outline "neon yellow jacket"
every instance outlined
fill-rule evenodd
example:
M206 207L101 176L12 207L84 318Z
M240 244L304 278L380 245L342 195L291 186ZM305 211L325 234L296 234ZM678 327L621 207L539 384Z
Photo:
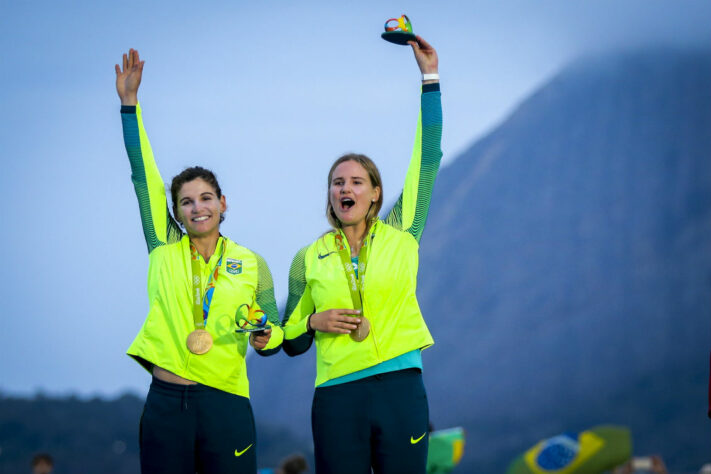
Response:
M363 342L354 342L348 335L315 332L317 352L317 386L329 380L370 367L416 349L426 348L434 343L419 308L416 296L419 240L426 220L432 190L442 154L440 148L442 124L439 84L424 85L421 101L421 111L414 148L403 191L396 204L385 220L376 222L370 232L374 235L369 253L363 289L363 313L371 323L370 334ZM314 338L307 330L308 315L330 309L353 307L346 277L338 254L334 232L329 232L298 252L290 268L289 295L284 321L284 348L288 355L296 355L306 351Z
M265 351L279 347L283 338L274 297L272 278L266 263L258 254L223 237L218 240L216 249L220 249L224 240L225 248L205 329L212 334L214 343L210 351L202 355L192 354L186 347L187 335L195 329L192 312L191 256L189 238L172 218L168 210L164 184L159 174L143 124L140 106L132 107L123 106L121 110L125 144L132 170L132 178L138 199L144 233L149 252L148 291L150 308L144 324L127 352L149 371L156 365L180 376L240 396L249 397L249 387L246 370L245 358L249 335L236 332L235 316L238 308L244 303L265 310L273 328L270 342ZM206 279L220 258L217 251L207 264L200 258L201 270Z

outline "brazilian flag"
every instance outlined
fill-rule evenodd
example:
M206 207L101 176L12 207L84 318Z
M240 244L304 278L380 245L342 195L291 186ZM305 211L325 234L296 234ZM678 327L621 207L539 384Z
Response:
M564 433L541 441L513 461L507 470L507 474L531 473L536 474L558 474L581 473L594 474L609 470L629 460L632 450L630 431L626 427L610 426L598 426L579 433Z
M460 462L464 449L465 434L464 429L460 427L430 432L429 441L427 465L427 474L439 474L448 473Z

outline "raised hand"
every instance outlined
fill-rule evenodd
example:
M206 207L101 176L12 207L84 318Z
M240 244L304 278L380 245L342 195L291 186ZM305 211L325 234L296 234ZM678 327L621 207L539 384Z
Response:
M347 334L356 329L361 320L357 317L361 312L354 309L332 309L326 311L314 314L310 316L309 325L311 329L323 332L329 332L334 333Z
M123 54L123 68L117 64L115 65L116 79L116 86L117 92L121 100L121 105L136 105L138 101L137 98L137 92L141 82L143 68L145 61L140 60L138 51L134 49L130 49L128 54Z
M408 43L412 48L416 60L422 74L434 73L438 73L438 58L436 50L427 42L417 34L417 41L409 41Z

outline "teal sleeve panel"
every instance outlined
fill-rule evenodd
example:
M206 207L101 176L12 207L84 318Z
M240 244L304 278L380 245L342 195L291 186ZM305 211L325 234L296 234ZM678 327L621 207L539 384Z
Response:
M313 343L313 335L307 331L306 326L309 316L316 310L306 279L305 255L309 247L304 247L296 253L291 265L289 275L289 291L284 318L282 323L284 330L284 351L290 356L298 355L307 351Z
M169 212L164 184L159 174L147 136L142 122L140 106L122 106L121 111L124 141L132 173L131 177L138 201L144 235L149 253L153 251L158 246L179 241L183 234L179 226L173 219Z
M441 94L439 90L439 84L431 84L437 88L423 86L423 92L421 96L421 110L412 155L403 190L394 206L385 219L386 223L394 227L412 234L419 243L423 231L429 209L432 191L442 156L441 146L442 126Z

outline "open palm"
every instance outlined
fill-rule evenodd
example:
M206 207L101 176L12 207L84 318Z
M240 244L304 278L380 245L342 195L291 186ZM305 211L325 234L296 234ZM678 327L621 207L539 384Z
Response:
M121 100L122 105L136 105L137 101L137 92L141 82L143 68L145 61L140 61L138 50L130 49L128 54L123 54L123 64L120 68L118 64L115 65L116 79L116 86L117 92Z

